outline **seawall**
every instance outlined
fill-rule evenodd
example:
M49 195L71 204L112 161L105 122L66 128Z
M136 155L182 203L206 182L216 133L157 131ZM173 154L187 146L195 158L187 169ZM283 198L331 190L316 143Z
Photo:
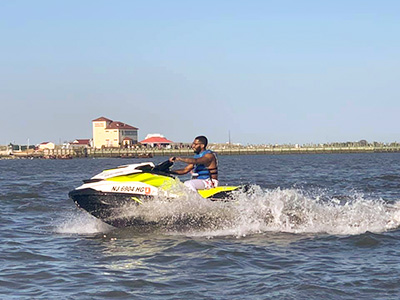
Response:
M80 157L99 158L103 157L136 158L149 158L155 156L193 156L193 151L187 148L181 149L159 149L155 148L143 149L121 149L117 148L93 149L88 148L86 149L59 149L39 151L26 153L27 152L13 152L10 156L9 152L0 153L0 157L5 158L50 158L67 159ZM293 147L259 148L258 147L252 148L248 147L236 148L228 148L212 149L220 155L271 155L294 154L319 154L342 153L391 153L400 152L400 147L381 146L377 147L368 146L366 147L303 147L297 148Z

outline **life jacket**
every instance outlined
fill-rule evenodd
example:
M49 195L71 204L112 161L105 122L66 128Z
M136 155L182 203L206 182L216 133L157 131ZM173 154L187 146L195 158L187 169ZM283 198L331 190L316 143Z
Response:
M218 174L218 162L216 162L217 166L216 168L208 169L205 165L201 164L196 164L194 169L193 172L194 173L193 176L198 179L206 179L211 178L211 174L212 175ZM216 157L216 155L213 151L209 150L206 150L198 154L194 155L194 158L200 158L207 154L211 153L212 154Z

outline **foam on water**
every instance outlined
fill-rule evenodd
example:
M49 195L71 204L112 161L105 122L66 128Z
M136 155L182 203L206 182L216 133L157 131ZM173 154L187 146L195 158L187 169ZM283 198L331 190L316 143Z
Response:
M236 193L233 200L228 202L211 201L202 198L198 195L184 190L179 191L180 197L172 199L168 197L160 197L137 206L133 205L127 206L114 211L115 216L134 219L139 219L150 227L155 227L165 233L182 234L193 236L245 236L251 234L268 232L305 233L324 233L338 235L353 235L368 232L382 232L400 227L400 203L389 204L380 199L369 199L363 195L355 192L351 195L346 197L329 197L322 191L306 192L301 189L274 189L270 190L254 185L246 192L241 191ZM83 212L78 212L68 216L56 228L56 232L63 233L88 234L111 231L112 227Z
M253 193L239 195L239 204L238 215L240 216L239 227L243 228L243 232L256 230L261 232L268 231L295 233L323 233L344 235L351 234L360 234L368 231L375 232L381 232L395 228L400 225L400 206L388 204L381 200L366 199L362 194L355 193L346 199L330 198L320 191L313 196L298 189L286 189L262 190L258 187L253 187Z
M58 233L65 234L75 234L88 235L95 234L101 232L107 232L113 229L112 227L90 215L87 213L79 211L75 211L77 212L72 212L64 216L63 219L58 221L54 227L54 231Z
M379 199L368 199L364 195L355 193L344 200L333 197L328 197L322 192L306 193L299 189L282 189L264 190L257 186L252 186L250 191L237 193L234 200L229 202L214 202L203 199L199 196L188 193L176 199L159 198L138 206L126 207L117 213L129 218L140 218L150 223L157 224L163 228L166 232L181 233L198 236L222 236L226 235L243 236L250 234L267 232L308 233L325 233L339 235L352 235L367 232L382 232L396 228L400 226L400 204L389 204Z

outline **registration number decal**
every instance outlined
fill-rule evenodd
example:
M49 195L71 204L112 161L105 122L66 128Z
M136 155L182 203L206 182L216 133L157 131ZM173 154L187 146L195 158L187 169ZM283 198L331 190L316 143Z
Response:
M116 192L131 192L135 193L144 194L148 195L151 194L151 188L149 187L128 186L113 186L111 190L111 191Z

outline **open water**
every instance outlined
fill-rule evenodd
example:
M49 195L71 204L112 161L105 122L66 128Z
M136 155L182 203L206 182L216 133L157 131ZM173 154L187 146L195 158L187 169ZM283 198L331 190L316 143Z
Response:
M220 156L220 179L223 184L251 184L251 191L238 195L236 201L225 203L210 202L190 195L170 202L157 200L135 211L127 208L126 214L135 214L153 221L160 221L161 226L115 229L77 209L67 194L81 182L104 169L123 164L140 162L145 160L103 159L42 160L0 160L0 299L400 299L400 154L390 154L350 154L259 156ZM154 158L156 163L167 158Z

